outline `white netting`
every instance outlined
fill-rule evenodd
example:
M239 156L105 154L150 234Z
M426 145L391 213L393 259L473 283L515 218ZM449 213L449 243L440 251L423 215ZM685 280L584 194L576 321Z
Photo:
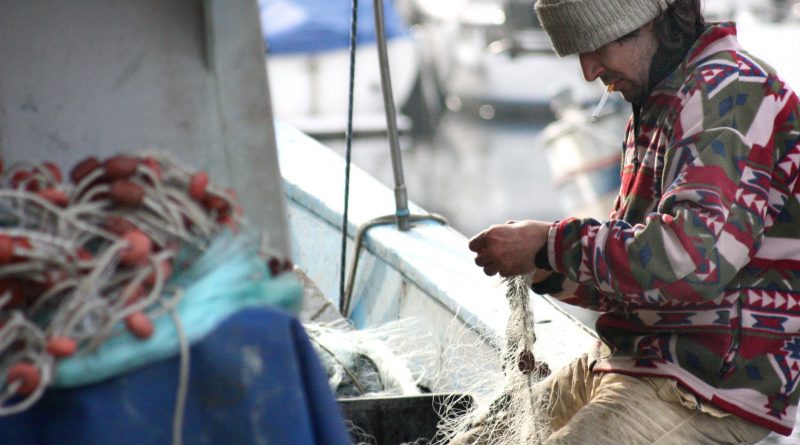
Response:
M465 327L465 323L457 317L450 320L441 341L423 319L409 318L366 329L354 330L345 320L328 324L306 323L306 329L328 374L330 387L339 398L419 395L429 391L444 396L431 398L440 420L436 437L408 442L418 444L488 444L508 445L540 443L549 435L545 395L537 385L549 371L546 364L535 361L533 354L535 339L533 314L529 299L529 275L504 279L510 312L506 332L498 338L478 335ZM353 443L364 444L378 443L367 433L351 423L350 432ZM410 419L395 419L401 423Z
M415 318L406 318L371 328L356 330L343 322L331 324L305 323L306 330L327 373L332 391L339 397L398 395L410 395L417 394L429 387L439 372L439 347L430 330L425 327L422 320Z
M546 395L537 384L550 372L545 364L535 360L532 351L536 339L534 331L534 319L528 296L530 276L518 276L504 280L510 313L505 335L501 340L502 350L499 358L502 364L499 371L493 372L482 369L482 375L475 375L471 381L463 381L463 391L482 396L475 399L472 407L465 413L460 413L455 403L445 403L441 408L442 419L439 433L434 444L483 444L500 445L533 444L542 443L549 435Z

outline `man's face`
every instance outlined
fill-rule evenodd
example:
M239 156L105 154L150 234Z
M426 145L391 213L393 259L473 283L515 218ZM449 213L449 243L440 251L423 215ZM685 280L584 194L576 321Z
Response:
M639 102L647 91L650 65L657 48L657 44L652 21L638 30L606 45L592 52L579 54L581 65L585 79L591 82L599 77L605 85L609 85L614 82L614 90L620 92L625 100L632 103Z

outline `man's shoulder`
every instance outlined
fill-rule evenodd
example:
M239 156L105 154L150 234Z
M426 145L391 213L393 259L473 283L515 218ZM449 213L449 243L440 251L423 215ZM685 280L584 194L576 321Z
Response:
M694 63L687 71L687 77L700 79L705 83L715 85L718 81L726 79L745 80L749 82L776 82L784 83L779 74L771 65L760 58L744 50L724 50L712 54Z
M714 53L693 64L685 73L684 82L681 89L684 94L701 91L707 97L714 96L725 90L739 92L747 91L749 94L737 98L738 106L744 105L745 98L750 101L762 96L786 95L787 97L794 95L795 91L785 82L771 65L743 50L727 50Z

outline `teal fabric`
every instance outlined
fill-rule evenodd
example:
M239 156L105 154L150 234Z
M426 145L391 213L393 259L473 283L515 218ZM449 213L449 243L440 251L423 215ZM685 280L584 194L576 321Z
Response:
M191 348L186 400L181 431L182 443L189 445L347 445L351 443L338 405L328 385L327 377L300 322L283 310L260 307L244 309L227 318L207 336ZM0 445L162 445L174 443L172 439L176 393L178 389L181 357L177 355L93 385L69 388L49 388L35 405L21 413L0 417Z
M180 265L191 260L191 252L182 252L176 262L176 272L166 286L166 293L183 292L176 309L189 343L195 343L212 331L229 316L246 307L263 306L277 307L293 313L298 312L302 297L302 288L292 273L271 277L267 266L257 254L248 237L225 234L216 239L206 252L186 270L180 270ZM142 340L129 333L120 322L117 333L102 344L98 350L90 354L79 354L59 362L53 386L68 387L97 382L174 355L179 351L178 335L172 318L167 312L154 320L155 331L149 339Z

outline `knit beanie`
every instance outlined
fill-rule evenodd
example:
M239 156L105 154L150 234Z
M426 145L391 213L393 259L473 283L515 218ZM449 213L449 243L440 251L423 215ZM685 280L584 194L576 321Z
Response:
M591 52L641 27L658 16L660 12L665 10L675 0L537 0L535 6L540 23L550 37L554 49L559 56L564 56L577 53Z

